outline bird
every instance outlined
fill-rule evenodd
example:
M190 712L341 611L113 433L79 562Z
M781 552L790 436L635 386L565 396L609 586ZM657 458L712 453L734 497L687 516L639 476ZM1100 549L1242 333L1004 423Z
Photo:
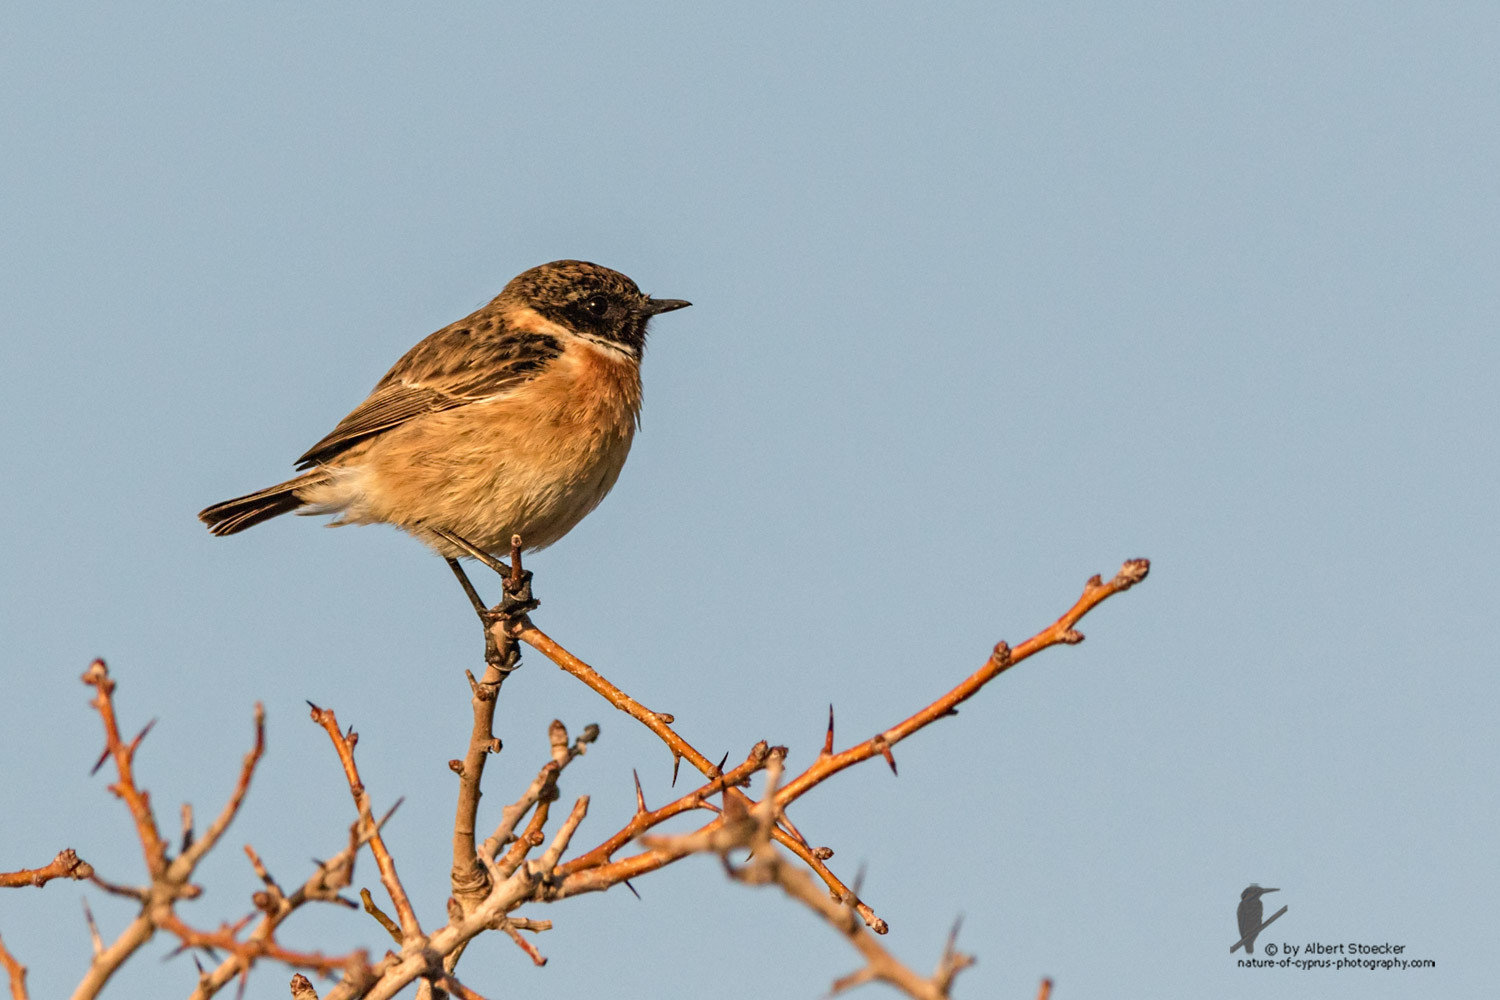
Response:
M1264 894L1280 890L1275 888L1263 888L1254 883L1243 890L1240 903L1237 909L1237 921L1240 934L1247 954L1254 954L1254 941L1261 929L1264 907L1260 897Z
M393 525L427 544L456 568L458 557L510 552L516 535L527 552L545 548L564 536L601 502L618 478L639 424L642 395L640 368L650 319L691 305L687 300L650 297L624 274L585 260L557 260L521 272L487 305L422 339L381 378L367 398L296 460L296 477L208 507L197 515L215 536L231 535L285 513L337 515L331 525L382 523Z

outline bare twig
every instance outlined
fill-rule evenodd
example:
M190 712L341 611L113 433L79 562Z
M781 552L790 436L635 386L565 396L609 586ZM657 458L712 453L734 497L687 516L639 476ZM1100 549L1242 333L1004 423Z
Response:
M460 784L453 835L453 858L450 878L454 897L462 903L473 903L487 894L489 886L485 867L478 860L475 843L475 828L482 776L489 756L500 751L502 742L493 734L493 718L501 685L508 674L494 661L487 665L482 680L475 682L472 673L467 673L470 682L473 720L468 747L464 760L450 761L450 767L459 775Z
M842 751L834 751L833 708L821 751L811 766L783 783L785 748L756 744L744 762L726 772L673 730L673 716L645 708L530 623L530 579L514 550L505 581L506 602L481 612L490 639L504 650L479 682L470 676L473 716L466 757L449 763L460 778L447 925L425 935L380 832L353 757L357 734L341 731L333 711L313 706L312 717L332 739L359 815L348 846L288 896L252 848L245 851L264 888L253 895L256 913L209 931L187 925L173 909L177 901L200 894L190 880L196 866L218 843L242 806L265 747L263 711L256 706L255 737L228 802L200 836L195 836L190 808L184 807L180 850L175 859L133 770L136 751L150 726L128 741L121 738L113 701L115 684L100 660L84 675L105 728L104 762L113 761L117 778L109 788L130 810L151 881L142 889L108 883L68 850L44 868L0 874L0 886L44 883L57 877L84 878L139 903L140 913L111 945L95 939L94 959L74 998L94 998L116 968L160 929L177 937L181 947L228 954L212 972L200 970L194 1000L205 1000L264 958L326 975L342 973L326 1000L383 1000L420 981L419 995L483 1000L452 973L469 940L490 929L503 931L538 965L547 961L520 933L551 924L510 915L524 904L606 889L695 853L718 853L732 877L747 884L777 886L834 926L864 957L864 966L833 984L835 993L867 981L885 981L919 1000L947 1000L955 976L974 961L956 949L956 924L932 975L921 976L894 958L878 941L887 925L828 869L829 848L814 847L786 815L787 806L845 768L880 756L895 771L894 745L945 716L1014 664L1053 645L1082 641L1075 624L1100 602L1146 578L1145 560L1128 561L1110 583L1093 577L1074 606L1052 625L1014 649L1001 642L983 666L939 698L904 720ZM496 695L505 675L514 667L516 642L523 640L658 735L676 760L686 760L708 779L699 789L650 810L637 776L634 815L604 841L568 861L563 860L589 807L583 795L549 838L547 826L560 772L598 736L593 726L572 742L560 721L549 727L550 758L520 799L505 808L492 837L476 845L476 820L485 760L500 747L493 730ZM297 907L317 899L357 906L339 893L351 884L356 853L368 842L394 907L394 921L364 892L365 904L401 946L373 965L363 950L339 956L284 947L274 931ZM660 823L698 808L714 814L697 831L671 836L654 835ZM13 1000L25 996L24 969L0 946L0 961L11 976ZM742 790L760 769L768 775L758 800ZM299 976L292 981L293 996L317 998L311 983ZM821 879L828 892L772 844L783 845ZM734 868L729 855L749 848L748 862ZM614 856L634 841L642 849L625 859Z
M490 859L496 857L500 849L508 843L517 825L538 802L554 798L559 773L572 761L586 752L587 746L599 738L599 727L590 723L570 746L567 741L567 732L560 721L554 720L549 727L549 739L552 759L545 764L521 798L503 809L501 819L492 835L486 839L481 852Z
M352 753L358 736L352 730L346 735L340 730L334 711L313 706L311 713L313 721L324 728L333 742L362 822L368 833L361 833L367 839L381 874L381 880L393 902L405 941L412 942L422 938L422 932L409 899L396 871L394 861L384 842L370 807L368 795L360 778Z
M359 893L364 911L375 919L392 938L399 947L403 940L401 928L386 914L379 907L375 902L371 893L367 888L361 888Z
M866 963L862 968L835 981L830 992L835 994L866 982L882 980L917 1000L948 1000L952 977L961 969L973 964L973 958L954 951L947 952L934 977L923 977L902 963L881 945L879 939L865 928L855 912L848 906L832 900L805 872L789 864L772 848L757 851L752 863L740 868L730 868L731 876L747 885L776 885L786 894L821 916L858 950Z
M32 869L24 869L12 872L0 872L0 887L42 886L53 879L60 878L83 880L90 878L94 873L92 866L78 857L72 848L66 848L58 853L53 860L43 867Z
M331 859L320 863L315 871L298 889L281 899L279 904L264 906L257 899L257 906L264 914L261 922L245 939L246 943L273 940L276 928L294 911L309 901L330 902L353 908L356 904L340 896L339 891L351 884L356 853L365 841L359 837L360 822L351 827L348 845ZM246 972L256 955L240 951L229 954L213 971L203 976L189 1000L207 1000L236 977ZM259 874L265 871L251 849L246 848ZM270 877L262 875L264 881Z
M3 940L0 940L0 967L4 968L7 974L12 1000L28 1000L29 996L26 985L27 970L4 946Z
M575 831L588 811L589 797L585 795L578 798L570 814L560 827L553 840L537 862L540 873L549 875L555 867L562 854L567 848Z
M839 753L823 755L779 792L778 800L783 806L795 800L832 775L850 766L880 754L890 760L890 747L930 724L952 713L957 705L976 694L982 687L1017 663L1053 645L1075 644L1084 638L1073 628L1082 617L1104 600L1144 580L1149 570L1149 562L1143 558L1126 562L1109 584L1096 575L1086 582L1083 594L1066 613L1050 626L1014 649L1000 642L988 660L960 684L912 716L867 740Z
M718 777L719 767L671 728L673 716L649 710L607 680L592 667L574 655L526 619L516 633L516 637L537 649L564 670L579 679L615 707L637 719L667 744L675 759L685 759L708 778ZM802 839L779 829L775 833L775 839L816 871L832 891L842 899L854 898L854 905L868 925L880 933L885 933L886 924L872 909L856 898L852 890L834 875L828 867ZM666 863L658 854L626 866L630 873L621 877L633 877ZM597 876L587 881L597 889L614 883Z
M174 868L185 873L190 872L205 855L215 846L238 812L247 793L256 768L265 751L265 713L262 703L256 703L254 710L255 743L244 759L236 786L230 798L208 829L198 839L192 840L173 863ZM189 810L186 822L190 825L192 816Z
M96 689L96 697L91 704L98 712L105 729L106 745L101 761L114 758L118 778L109 790L125 802L134 820L142 847L148 872L154 879L164 873L167 846L161 836L150 806L149 795L136 786L133 771L133 761L136 752L150 725L128 744L121 739L113 701L114 683L103 660L95 660L81 678Z
M535 946L521 936L518 929L512 922L507 920L501 924L501 928L538 968L548 963L546 957L542 956Z
M637 812L626 825L598 846L562 865L559 872L566 875L600 866L609 862L615 853L635 838L670 818L693 809L709 808L708 798L730 787L736 787L764 766L770 748L762 741L754 746L743 763L701 787L656 810L643 810L644 800L638 785Z
M127 805L134 822L151 883L141 890L114 885L92 874L90 879L107 890L140 901L141 911L109 947L96 940L91 964L74 992L74 1000L87 1000L96 996L116 970L160 929L199 935L177 919L172 907L181 899L195 898L201 891L189 881L199 861L211 849L237 814L264 749L264 714L260 705L255 706L255 744L244 760L236 787L223 810L202 838L187 845L179 856L170 860L166 841L162 836L150 804L150 795L138 786L133 769L134 757L150 725L128 743L121 739L113 697L116 686L103 660L95 660L81 679L97 691L91 704L99 714L105 733L105 748L99 763L114 760L117 778L109 789Z

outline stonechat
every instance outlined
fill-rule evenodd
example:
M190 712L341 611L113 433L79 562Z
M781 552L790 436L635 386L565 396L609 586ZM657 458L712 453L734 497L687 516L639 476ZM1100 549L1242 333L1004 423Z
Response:
M208 507L198 515L215 535L230 535L283 513L338 514L332 524L389 523L411 534L451 560L463 555L508 553L517 534L526 550L542 549L561 538L599 503L616 482L637 428L642 396L640 365L650 318L691 304L687 301L649 297L627 276L593 263L561 259L517 275L487 306L423 339L390 369L369 396L296 461L301 474L277 485Z

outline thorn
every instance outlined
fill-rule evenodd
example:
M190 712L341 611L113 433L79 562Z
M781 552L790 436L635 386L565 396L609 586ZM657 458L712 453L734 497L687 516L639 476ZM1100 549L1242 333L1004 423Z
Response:
M956 942L963 923L963 915L959 914L955 919L947 939L945 950L945 956L951 957L956 948Z
M102 955L104 951L104 945L94 917L86 899L82 903L86 921L89 931L93 953L96 957Z
M90 771L90 776L95 775L102 767L109 758L111 754L110 750L107 745Z
M641 900L641 896L628 879L622 883L630 890L637 900Z
M640 814L648 811L645 804L642 788L637 771L633 769L633 775L635 784L637 813Z
M681 755L673 751L673 767L671 787L675 787L676 782L678 777L678 773L681 760Z
M724 766L727 762L729 755L727 750L721 759L721 760L715 769L715 777L722 776Z
M834 739L834 708L832 703L830 703L827 729L822 752L822 756L828 756L832 754Z
M893 775L897 774L897 766L890 745L882 733L872 739L873 747L880 752L892 770Z
M129 745L129 752L133 755L135 751L158 720L154 718L149 721L131 742Z

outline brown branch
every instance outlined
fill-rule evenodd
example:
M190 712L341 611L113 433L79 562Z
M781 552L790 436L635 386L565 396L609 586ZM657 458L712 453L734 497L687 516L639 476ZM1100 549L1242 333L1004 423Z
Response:
M548 960L540 954L536 947L522 937L517 927L510 921L506 921L501 924L501 928L528 957L536 966L541 967L546 965Z
M122 741L113 698L116 686L103 660L95 660L80 679L97 691L91 704L99 714L105 733L105 748L99 763L113 760L118 778L109 789L126 804L133 818L151 883L142 889L114 885L93 874L89 879L107 890L139 901L142 910L112 944L105 948L97 939L89 968L73 993L74 1000L96 997L116 970L160 929L180 923L172 910L177 901L197 897L202 891L189 882L199 861L212 848L238 813L264 749L264 712L256 705L254 746L244 760L236 786L223 810L200 841L186 844L178 858L168 859L168 846L159 829L150 804L150 794L138 786L133 770L134 756L150 725L128 743Z
M770 749L762 740L752 748L745 761L730 771L672 802L655 810L645 810L643 797L637 784L637 811L626 825L599 845L584 854L569 860L558 869L561 874L566 875L601 866L609 862L617 851L642 834L674 816L695 809L707 807L707 799L729 787L736 787L765 765Z
M8 977L12 1000L28 1000L29 996L26 985L27 970L4 946L3 940L0 940L0 967L4 968Z
M66 848L58 853L53 860L43 867L34 869L24 869L12 872L0 872L0 887L42 886L53 879L62 878L81 880L89 879L94 873L93 867L78 857L72 848Z
M685 759L708 778L718 777L719 768L671 728L673 717L669 714L652 712L608 681L592 667L568 651L527 619L522 619L514 636L540 651L560 667L580 680L614 706L635 718L663 740L676 759ZM816 871L831 891L841 899L851 900L868 925L879 933L885 933L887 925L842 882L801 838L778 829L774 833L775 839ZM619 870L635 872L630 877L652 870L667 862L658 857L644 855ZM608 886L589 879L594 891ZM731 795L741 795L736 789Z
M402 944L403 938L401 929L375 902L368 888L361 888L359 895L365 912L376 920L391 937L398 946Z
M714 777L715 765L671 728L672 716L665 713L652 712L607 680L593 668L572 654L527 619L523 619L515 637L536 649L606 699L611 705L635 718L659 737L675 755L686 759L707 776Z
M877 755L889 757L890 747L937 720L954 713L957 705L976 694L982 687L1017 663L1053 645L1081 643L1083 637L1073 626L1098 604L1144 580L1149 570L1149 562L1143 558L1126 562L1110 583L1103 583L1098 575L1087 581L1083 594L1067 612L1050 626L1013 650L1001 642L982 666L949 692L905 720L867 740L839 753L824 755L779 791L778 800L784 807L835 773Z
M872 980L886 982L917 1000L948 1000L951 982L956 972L972 964L973 958L948 949L933 977L924 977L903 964L881 945L878 938L866 929L853 909L829 898L806 872L789 864L773 849L757 850L755 859L743 868L729 868L730 876L747 885L776 885L786 894L821 916L857 949L866 962L861 969L836 981L831 988L831 995Z
M256 941L271 941L278 926L293 912L309 901L331 902L352 908L358 905L338 895L340 891L351 884L355 859L359 848L364 842L358 833L362 824L357 823L351 828L349 844L329 861L319 863L314 873L290 895L283 895L279 888L271 889L275 884L251 848L245 847L257 872L268 885L267 893L256 893L255 905L263 914L261 922L245 940L247 944ZM198 987L190 996L190 1000L208 1000L237 976L248 970L248 962L259 956L248 957L244 951L230 954L211 972L201 977Z
M348 784L365 830L361 835L367 839L380 871L382 883L393 901L405 940L412 943L422 937L422 932L409 899L396 871L394 861L384 842L370 807L369 798L358 772L353 755L353 749L358 737L352 730L346 735L341 732L334 711L312 706L311 718L329 734L343 767Z
M550 805L557 797L555 786L537 802L526 830L512 843L510 848L503 857L496 860L498 871L502 877L508 877L518 869L531 849L540 845L545 838L543 831L550 813Z
M1147 560L1130 560L1108 585L1095 576L1087 582L1083 596L1058 621L1013 651L1001 642L985 665L944 696L901 723L841 753L833 753L832 709L822 754L814 764L777 793L778 811L833 774L879 754L896 770L891 746L934 721L954 713L956 706L1014 664L1054 644L1075 644L1083 639L1072 627L1097 604L1143 580L1150 568ZM719 769L671 728L672 716L648 710L528 621L522 620L514 636L528 643L622 711L634 717L664 741L675 757L685 759L706 775L713 776ZM677 859L673 852L657 848L620 861L600 864L588 871L580 866L566 868L568 876L559 888L565 894L598 890L656 869ZM853 907L869 928L883 935L889 928L853 891L833 874L824 862L830 851L811 847L803 836L776 826L771 835L816 872L839 901ZM597 861L599 856L590 851L589 862ZM743 795L734 789L725 798ZM709 836L710 825L699 832ZM745 798L747 808L755 803Z
M313 707L312 717L333 740L359 815L349 847L288 897L251 849L247 853L265 888L253 896L261 920L247 936L244 932L256 914L209 932L186 925L173 910L176 901L199 892L188 881L196 864L215 846L242 805L264 746L263 715L257 705L255 747L247 754L230 801L197 841L185 811L182 851L172 860L145 793L137 784L131 766L145 731L127 743L120 736L112 699L114 684L100 661L83 677L94 689L107 740L103 761L113 759L119 777L110 789L126 803L134 820L152 881L146 889L113 888L142 902L142 912L111 947L99 949L75 997L93 997L117 967L159 928L174 934L185 948L226 950L230 955L211 973L201 973L195 998L206 998L265 958L325 974L345 972L329 999L393 997L410 983L423 980L422 995L444 991L466 1000L479 996L453 978L453 966L469 940L487 930L503 930L538 964L546 961L518 932L545 924L508 916L528 900L549 901L610 887L694 853L719 853L733 877L748 884L774 884L824 917L864 956L865 966L834 984L835 992L866 981L885 981L921 1000L946 999L954 976L973 962L950 939L933 975L921 977L891 956L868 929L883 933L886 925L824 864L832 851L812 845L784 814L787 806L836 773L879 755L895 768L893 745L948 714L1012 665L1052 645L1082 641L1074 625L1098 603L1144 579L1149 564L1140 559L1127 563L1112 581L1090 580L1081 598L1057 622L1013 650L999 643L989 661L950 691L898 724L840 752L834 752L831 710L827 737L815 763L781 786L784 749L758 744L744 763L726 772L675 732L671 715L649 711L530 623L521 605L487 623L492 640L525 641L656 734L677 760L685 759L709 779L702 787L655 810L648 809L637 780L636 811L622 828L581 856L562 862L588 807L583 795L535 861L526 857L544 844L560 771L598 734L594 726L571 745L560 722L548 730L552 758L518 801L504 809L494 835L477 846L475 826L485 760L500 747L493 734L495 694L507 670L471 683L473 717L466 759L450 763L461 779L454 826L452 884L447 925L425 937L373 815L352 754L358 735L341 732L333 711ZM372 966L363 950L339 957L284 948L273 933L290 912L311 898L345 901L338 891L350 884L356 850L368 841L392 901L402 948ZM650 832L669 819L697 808L718 814L693 833L661 837ZM2 884L32 884L36 876L90 878L107 887L84 863L76 874L63 870L61 854L48 868L10 874ZM759 802L739 790L757 770L769 772ZM833 897L771 844L783 845L820 877ZM749 846L751 862L737 870L728 864L728 852ZM634 840L645 849L622 860L613 856ZM524 583L516 564L506 594ZM511 835L530 814L523 833ZM722 794L722 808L708 801Z
M550 875L568 846L578 826L586 815L589 803L589 797L585 795L579 797L570 813L558 830L552 842L537 861L539 872L544 875Z
M255 743L243 760L241 770L235 787L229 799L213 822L200 838L194 841L187 835L184 839L188 842L182 852L172 863L172 868L183 873L184 879L196 866L201 859L215 846L237 814L242 805L257 766L265 751L265 714L263 705L257 701L254 708ZM186 811L187 823L191 822L191 812Z
M142 847L148 872L154 880L165 871L167 846L160 833L150 805L149 794L137 788L133 773L134 754L150 725L128 744L121 739L113 701L113 694L116 686L103 659L95 659L81 679L96 689L96 698L90 703L99 713L105 731L106 747L100 762L113 757L118 778L109 790L125 802L133 818Z
M464 759L450 761L449 766L459 775L460 781L453 835L451 881L453 894L461 903L484 897L489 888L486 870L477 857L475 838L476 815L481 794L480 786L487 758L501 750L501 741L493 734L493 720L501 685L508 674L497 661L487 664L482 680L475 681L471 672L465 671L470 684L473 719L468 747Z
M598 739L599 727L590 723L570 746L567 741L567 731L560 721L555 720L548 728L552 759L540 769L538 774L521 798L503 809L501 819L494 832L485 841L481 849L484 856L493 859L510 840L516 826L538 802L544 799L549 801L556 797L556 784L561 771L572 761L586 752L587 745Z
M346 955L330 956L317 952L302 952L285 948L270 939L243 939L238 936L238 927L226 925L212 931L204 931L189 926L174 913L168 912L158 917L158 926L176 936L180 940L182 948L192 948L229 951L239 958L243 969L262 958L270 958L294 968L309 969L325 975L354 963L367 963L366 951L359 949Z

